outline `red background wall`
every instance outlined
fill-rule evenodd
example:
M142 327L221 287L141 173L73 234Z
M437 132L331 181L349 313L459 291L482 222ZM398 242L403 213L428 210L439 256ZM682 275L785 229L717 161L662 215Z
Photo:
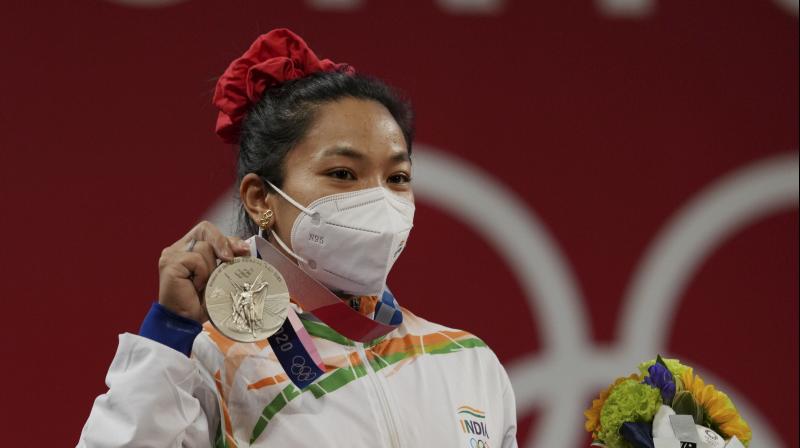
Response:
M23 446L68 446L75 442L95 396L105 390L103 380L120 332L135 331L157 291L157 259L161 249L182 235L231 187L235 153L215 139L210 98L216 76L262 32L285 25L300 33L321 56L347 62L403 88L414 101L418 115L418 140L491 175L538 218L566 262L588 322L584 329L598 352L619 345L620 314L633 276L660 231L700 193L722 177L776 155L796 157L798 144L798 3L762 0L653 2L650 13L625 17L610 14L601 2L500 2L493 13L456 13L436 1L363 1L346 10L318 8L311 2L187 0L173 6L144 8L103 1L78 0L42 2L9 1L0 6L0 156L3 214L2 375L4 444ZM699 265L679 299L663 352L695 363L744 396L784 446L798 446L798 210L795 202L767 213L732 234ZM516 366L547 353L541 318L504 257L485 237L503 226L475 229L422 197L410 246L389 279L402 304L429 319L474 332L488 342L511 371L515 389L528 381ZM526 399L520 406L520 445L534 445L550 403ZM585 442L580 414L560 424L575 433L564 446ZM591 391L612 378L600 370ZM473 204L491 216L494 203ZM618 365L618 375L627 374L635 365ZM592 399L588 392L580 401L579 410Z

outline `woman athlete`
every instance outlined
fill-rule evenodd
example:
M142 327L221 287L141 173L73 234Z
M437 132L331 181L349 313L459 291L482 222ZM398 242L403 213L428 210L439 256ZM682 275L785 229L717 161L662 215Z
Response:
M434 447L505 448L517 446L514 395L504 369L487 345L471 334L429 322L400 307L385 287L386 275L405 246L413 219L412 162L412 108L382 81L357 74L351 66L319 59L301 38L285 28L261 35L246 53L231 64L217 84L213 103L220 109L216 130L221 139L238 147L238 179L241 208L240 233L243 238L259 234L297 266L308 281L321 284L362 319L393 328L389 333L364 342L342 336L344 324L324 313L304 309L304 297L292 297L291 312L299 317L295 339L319 354L321 373L318 377L300 352L288 358L268 342L239 343L225 337L209 321L203 302L203 290L217 264L241 256L262 256L253 241L225 235L211 223L202 222L161 252L158 303L153 304L138 335L123 334L105 381L110 390L96 399L77 446L82 447Z

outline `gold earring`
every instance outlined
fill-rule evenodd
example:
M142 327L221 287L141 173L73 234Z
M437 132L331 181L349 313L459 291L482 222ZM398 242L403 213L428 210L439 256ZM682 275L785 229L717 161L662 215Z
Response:
M271 209L267 209L263 214L259 222L259 227L263 230L267 230L268 227L270 223L274 213Z

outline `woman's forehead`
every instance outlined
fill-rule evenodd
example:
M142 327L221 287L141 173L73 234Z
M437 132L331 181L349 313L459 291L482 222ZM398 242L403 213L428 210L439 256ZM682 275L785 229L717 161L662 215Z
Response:
M300 143L297 147L298 156L317 159L339 156L355 158L408 159L404 133L389 111L381 104L372 100L346 98L321 105L316 111L314 122Z

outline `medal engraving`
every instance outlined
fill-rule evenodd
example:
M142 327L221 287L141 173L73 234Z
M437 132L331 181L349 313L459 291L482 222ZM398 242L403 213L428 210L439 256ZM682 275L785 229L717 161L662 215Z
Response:
M241 342L253 342L266 339L280 328L287 316L289 303L289 295L285 281L279 271L266 262L257 258L245 257L238 257L230 262L222 263L216 268L210 277L205 292L205 305L212 323L216 329L229 338Z

